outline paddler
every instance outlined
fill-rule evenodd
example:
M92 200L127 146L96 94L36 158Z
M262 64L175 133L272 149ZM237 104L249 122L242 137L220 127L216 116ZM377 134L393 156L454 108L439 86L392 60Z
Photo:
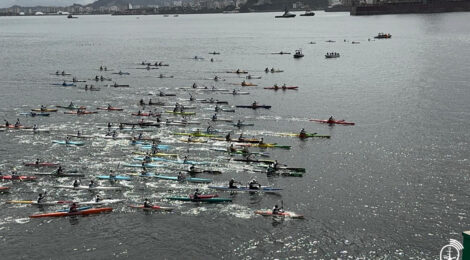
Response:
M81 137L81 133L79 129L77 132L77 137Z
M188 159L187 155L186 157L185 155L183 159L183 164L187 163Z
M241 72L240 69L237 69L236 72L238 74Z
M234 89L232 93L234 95L238 94L236 93L238 92Z
M67 85L66 81L63 81L62 86L67 86Z
M195 100L193 96L190 94L189 93L190 97L189 101L194 101Z
M48 192L44 192L44 196L41 192L39 195L37 199L37 203L39 204L42 203L45 198L45 196L47 193Z
M66 74L65 71L61 71L63 72L60 74L65 75Z
M17 120L15 124L15 128L19 128L17 127L21 126L20 120L18 117Z
M68 135L65 140L65 144L67 145L70 144L70 138Z
M35 162L35 165L38 166L39 166L40 160L38 157Z
M145 105L145 103L143 99L142 98L139 102L140 105Z
M98 194L97 194L95 198L95 202L99 202L103 200L101 196Z
M330 116L327 122L330 123L334 122L334 120L333 116Z
M100 66L100 71L103 71L103 66Z
M278 204L277 206L276 204L272 210L272 214L275 215L277 215L283 212L284 212L283 208L279 208Z
M243 141L244 140L243 136L243 132L242 134L241 132L238 138L239 141Z
M185 180L186 178L182 172L179 172L177 178L178 181L181 182Z
M33 132L36 132L38 129L38 127L35 123L33 126Z
M144 200L143 207L146 208L151 208L152 206L152 205L147 198Z
M232 143L229 148L229 151L233 153L238 151L235 149L235 148L233 143Z
M6 120L4 118L5 123L5 127L8 128L10 125L10 123Z
M90 180L90 182L88 186L90 188L96 187L95 186L94 180Z
M217 119L217 114L214 114L212 117L212 121L216 121Z
M246 81L244 79L241 84L242 86L246 86Z
M210 124L206 129L206 133L211 133L212 131L212 127Z
M109 121L107 124L107 128L109 129L113 126L112 125Z
M107 109L109 110L112 109L112 106L108 103Z
M60 74L60 71L58 69L55 74L58 75Z
M193 199L196 200L201 198L199 197L201 194L199 191L199 189L196 189L193 195Z
M306 136L306 132L304 128L302 128L299 134L299 138L305 138Z
M102 81L106 80L105 79L101 74L100 79ZM116 82L115 85L117 85Z
M225 139L227 142L231 141L231 133L229 132L225 137Z
M269 68L267 66L265 69L266 74L267 73L269 72Z
M76 188L80 186L80 182L77 178L73 183L73 187Z
M137 139L140 140L142 140L143 136L143 133L139 133L139 135Z
M252 104L252 107L257 107L257 102L255 100Z
M259 141L259 145L265 144L264 143L264 139L262 136Z
M78 208L76 203L74 203L76 202L72 203L71 207L69 209L69 213L78 212Z
M254 179L252 179L249 183L249 189L260 189L261 185Z
M41 105L40 110L42 112L46 111L46 106L45 105Z
M192 88L195 89L197 88L197 84L195 83L193 83Z
M96 75L95 78L96 82L97 81L100 79L98 75Z
M240 120L238 120L236 125L237 127L241 127L242 125L242 121Z
M236 182L233 178L229 181L229 188L235 189L238 188L235 184L235 183L239 183L240 182Z

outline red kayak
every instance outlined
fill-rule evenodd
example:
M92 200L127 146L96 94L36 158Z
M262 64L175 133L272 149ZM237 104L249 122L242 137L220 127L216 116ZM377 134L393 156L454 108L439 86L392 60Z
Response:
M125 110L123 108L111 107L99 107L96 109L101 110L116 111L121 111Z
M280 90L297 90L298 88L298 86L280 86L282 87L276 86L272 86L274 87L264 87L264 89Z
M34 163L24 163L25 166L38 167L58 167L59 165L58 163L42 162L38 164Z
M113 209L109 207L105 208L95 208L83 210L75 212L55 212L40 214L32 215L28 217L32 218L53 217L62 217L80 215L84 215L97 214L107 212L111 212Z
M199 199L208 199L218 197L218 194L207 194L203 195L199 195L199 197L198 195ZM192 199L194 198L194 195L192 195L188 196Z
M14 124L11 124L7 126L5 125L0 125L0 128L17 129L30 129L33 127L29 127L22 125L15 126Z
M0 180L12 180L29 181L36 180L36 177L32 176L18 176L6 175L2 175L4 176L0 176Z
M171 211L175 208L172 207L164 207L155 205L151 207L145 207L141 205L129 205L129 207L133 208L137 208L145 210L156 210Z
M139 113L141 114L137 113L133 113L130 115L137 116L150 116L159 117L162 115L159 113Z
M268 210L264 211L262 210L258 210L253 213L264 216L273 216L286 217L298 219L303 219L304 217L303 215L299 215L295 213L291 212L280 212L276 214L273 214L271 210Z
M4 192L9 190L9 187L0 187L0 192Z
M351 122L347 122L344 120L328 120L314 119L310 119L310 121L312 121L321 123L334 124L351 125L355 125L355 123Z

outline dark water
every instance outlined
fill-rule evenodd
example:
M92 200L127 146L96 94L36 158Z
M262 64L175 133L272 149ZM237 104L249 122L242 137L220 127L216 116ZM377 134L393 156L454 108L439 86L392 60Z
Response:
M173 146L172 152L198 160L212 161L225 173L219 176L201 175L223 185L232 177L244 182L254 178L264 184L285 188L279 195L236 194L232 204L214 205L198 205L158 201L167 195L186 195L197 187L208 193L207 186L135 179L123 184L129 188L124 192L102 192L103 197L126 198L126 203L114 205L114 213L89 217L29 220L28 216L41 211L47 212L56 209L4 204L9 199L35 199L39 191L48 190L52 199L90 200L93 195L85 191L53 190L52 185L72 183L70 178L58 180L43 177L35 183L4 183L13 190L0 196L0 246L3 259L108 259L112 258L203 259L359 259L436 259L440 249L451 237L461 241L460 232L468 229L467 203L468 199L470 105L469 101L470 17L469 13L359 17L319 12L315 17L275 20L273 14L197 15L133 17L87 16L68 20L63 17L16 17L0 19L0 115L12 123L23 112L42 104L65 105L72 101L90 109L110 103L126 110L78 117L60 112L48 118L20 118L25 125L37 124L52 130L51 134L33 135L24 131L0 132L0 170L7 173L15 166L20 173L33 174L34 170L22 167L22 163L39 157L47 161L59 161L69 169L77 169L88 175L83 181L113 169L120 173L137 172L121 167L121 163L132 162L134 148L126 141L86 140L87 144L79 148L52 145L51 141L80 130L87 134L105 134L104 123L137 120L129 114L138 110L137 102L141 98L158 100L146 94L161 90L178 93L178 97L160 98L169 104L189 97L186 91L176 89L193 83L230 89L243 80L236 75L223 72L239 68L261 76L262 80L251 80L260 86L241 88L252 93L246 97L197 92L196 98L214 97L235 104L249 104L254 101L274 106L269 110L237 110L236 114L224 113L218 116L255 122L255 126L244 130L245 135L264 136L265 141L293 145L291 150L267 150L273 158L293 166L304 167L308 170L303 178L267 177L263 174L246 172L243 164L227 163L224 154L208 150L213 144L187 146L178 142L171 132L184 130L177 127L161 127L150 134ZM64 79L50 74L58 70L66 70L81 79L89 79L97 75L109 76L121 84L130 84L131 88L103 88L98 92L86 92L81 88L63 88L50 85ZM269 208L282 201L287 209L306 216L305 220L275 220L254 215L253 210ZM141 202L146 197L159 204L179 206L174 212L148 214L129 209L127 205ZM333 136L330 140L317 139L302 141L295 138L275 136L280 132L297 132L301 129ZM331 115L355 122L356 126L329 126L307 121L312 118L327 118ZM151 71L135 69L142 60L170 63L169 67ZM274 83L300 86L298 91L277 92L261 89ZM97 68L101 66L131 72L130 77L101 73ZM296 60L290 55L271 55L270 52L292 51L303 48L304 58ZM366 41L379 32L390 32L394 37L389 40ZM197 102L197 119L210 117L212 112ZM322 56L328 52L339 52L342 58L329 60ZM264 74L264 67L283 69L284 73ZM227 80L216 83L206 79L215 75ZM158 79L158 74L175 75L175 79ZM218 123L216 128L228 131L234 128ZM160 170L156 171L175 175L175 170ZM196 55L206 59L199 61L190 59ZM207 54L215 50L222 54L214 56Z

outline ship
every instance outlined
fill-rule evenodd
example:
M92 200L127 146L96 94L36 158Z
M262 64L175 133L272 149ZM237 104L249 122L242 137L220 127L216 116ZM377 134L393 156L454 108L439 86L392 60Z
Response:
M423 1L411 2L386 2L374 4L361 4L353 6L351 10L350 15L356 15L354 16L365 15L399 14L418 13L431 13L454 12L463 12L470 11L470 0L424 0Z

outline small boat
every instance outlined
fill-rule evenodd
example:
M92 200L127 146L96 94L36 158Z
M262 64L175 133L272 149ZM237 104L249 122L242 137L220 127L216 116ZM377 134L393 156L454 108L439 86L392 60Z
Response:
M66 17L69 19L76 19L79 17L75 17L71 14L70 14Z
M34 117L37 116L49 116L50 114L51 113L37 112L24 112L19 114L21 115Z
M106 212L110 212L114 209L110 208L91 208L93 209L89 209L73 212L57 212L45 213L41 214L31 215L30 218L34 218L51 217L64 217L69 216L84 215L97 214Z
M333 124L351 125L355 125L355 123L353 122L347 122L344 120L330 120L326 119L328 120L316 119L310 119L310 121L322 123Z
M111 107L107 106L109 107L99 107L96 109L101 110L116 111L121 111L125 110L123 108Z
M280 212L276 214L273 214L271 210L258 210L254 212L255 214L265 216L282 217L286 217L296 219L303 219L304 217L303 215L299 215L295 213L286 211L284 212Z
M378 33L378 35L373 38L377 39L389 39L393 36L389 33Z
M294 14L289 12L287 8L286 7L284 14L279 16L275 16L275 18L293 18L297 15Z
M339 58L340 56L340 54L335 52L331 52L333 53L327 53L325 56L325 58Z
M236 105L236 107L241 108L248 108L255 109L262 108L269 109L272 107L269 105Z
M294 55L292 56L295 58L300 58L304 57L304 55L300 49L298 50L296 50Z
M300 14L300 16L313 16L316 14L312 11L310 10L306 10L304 14Z

